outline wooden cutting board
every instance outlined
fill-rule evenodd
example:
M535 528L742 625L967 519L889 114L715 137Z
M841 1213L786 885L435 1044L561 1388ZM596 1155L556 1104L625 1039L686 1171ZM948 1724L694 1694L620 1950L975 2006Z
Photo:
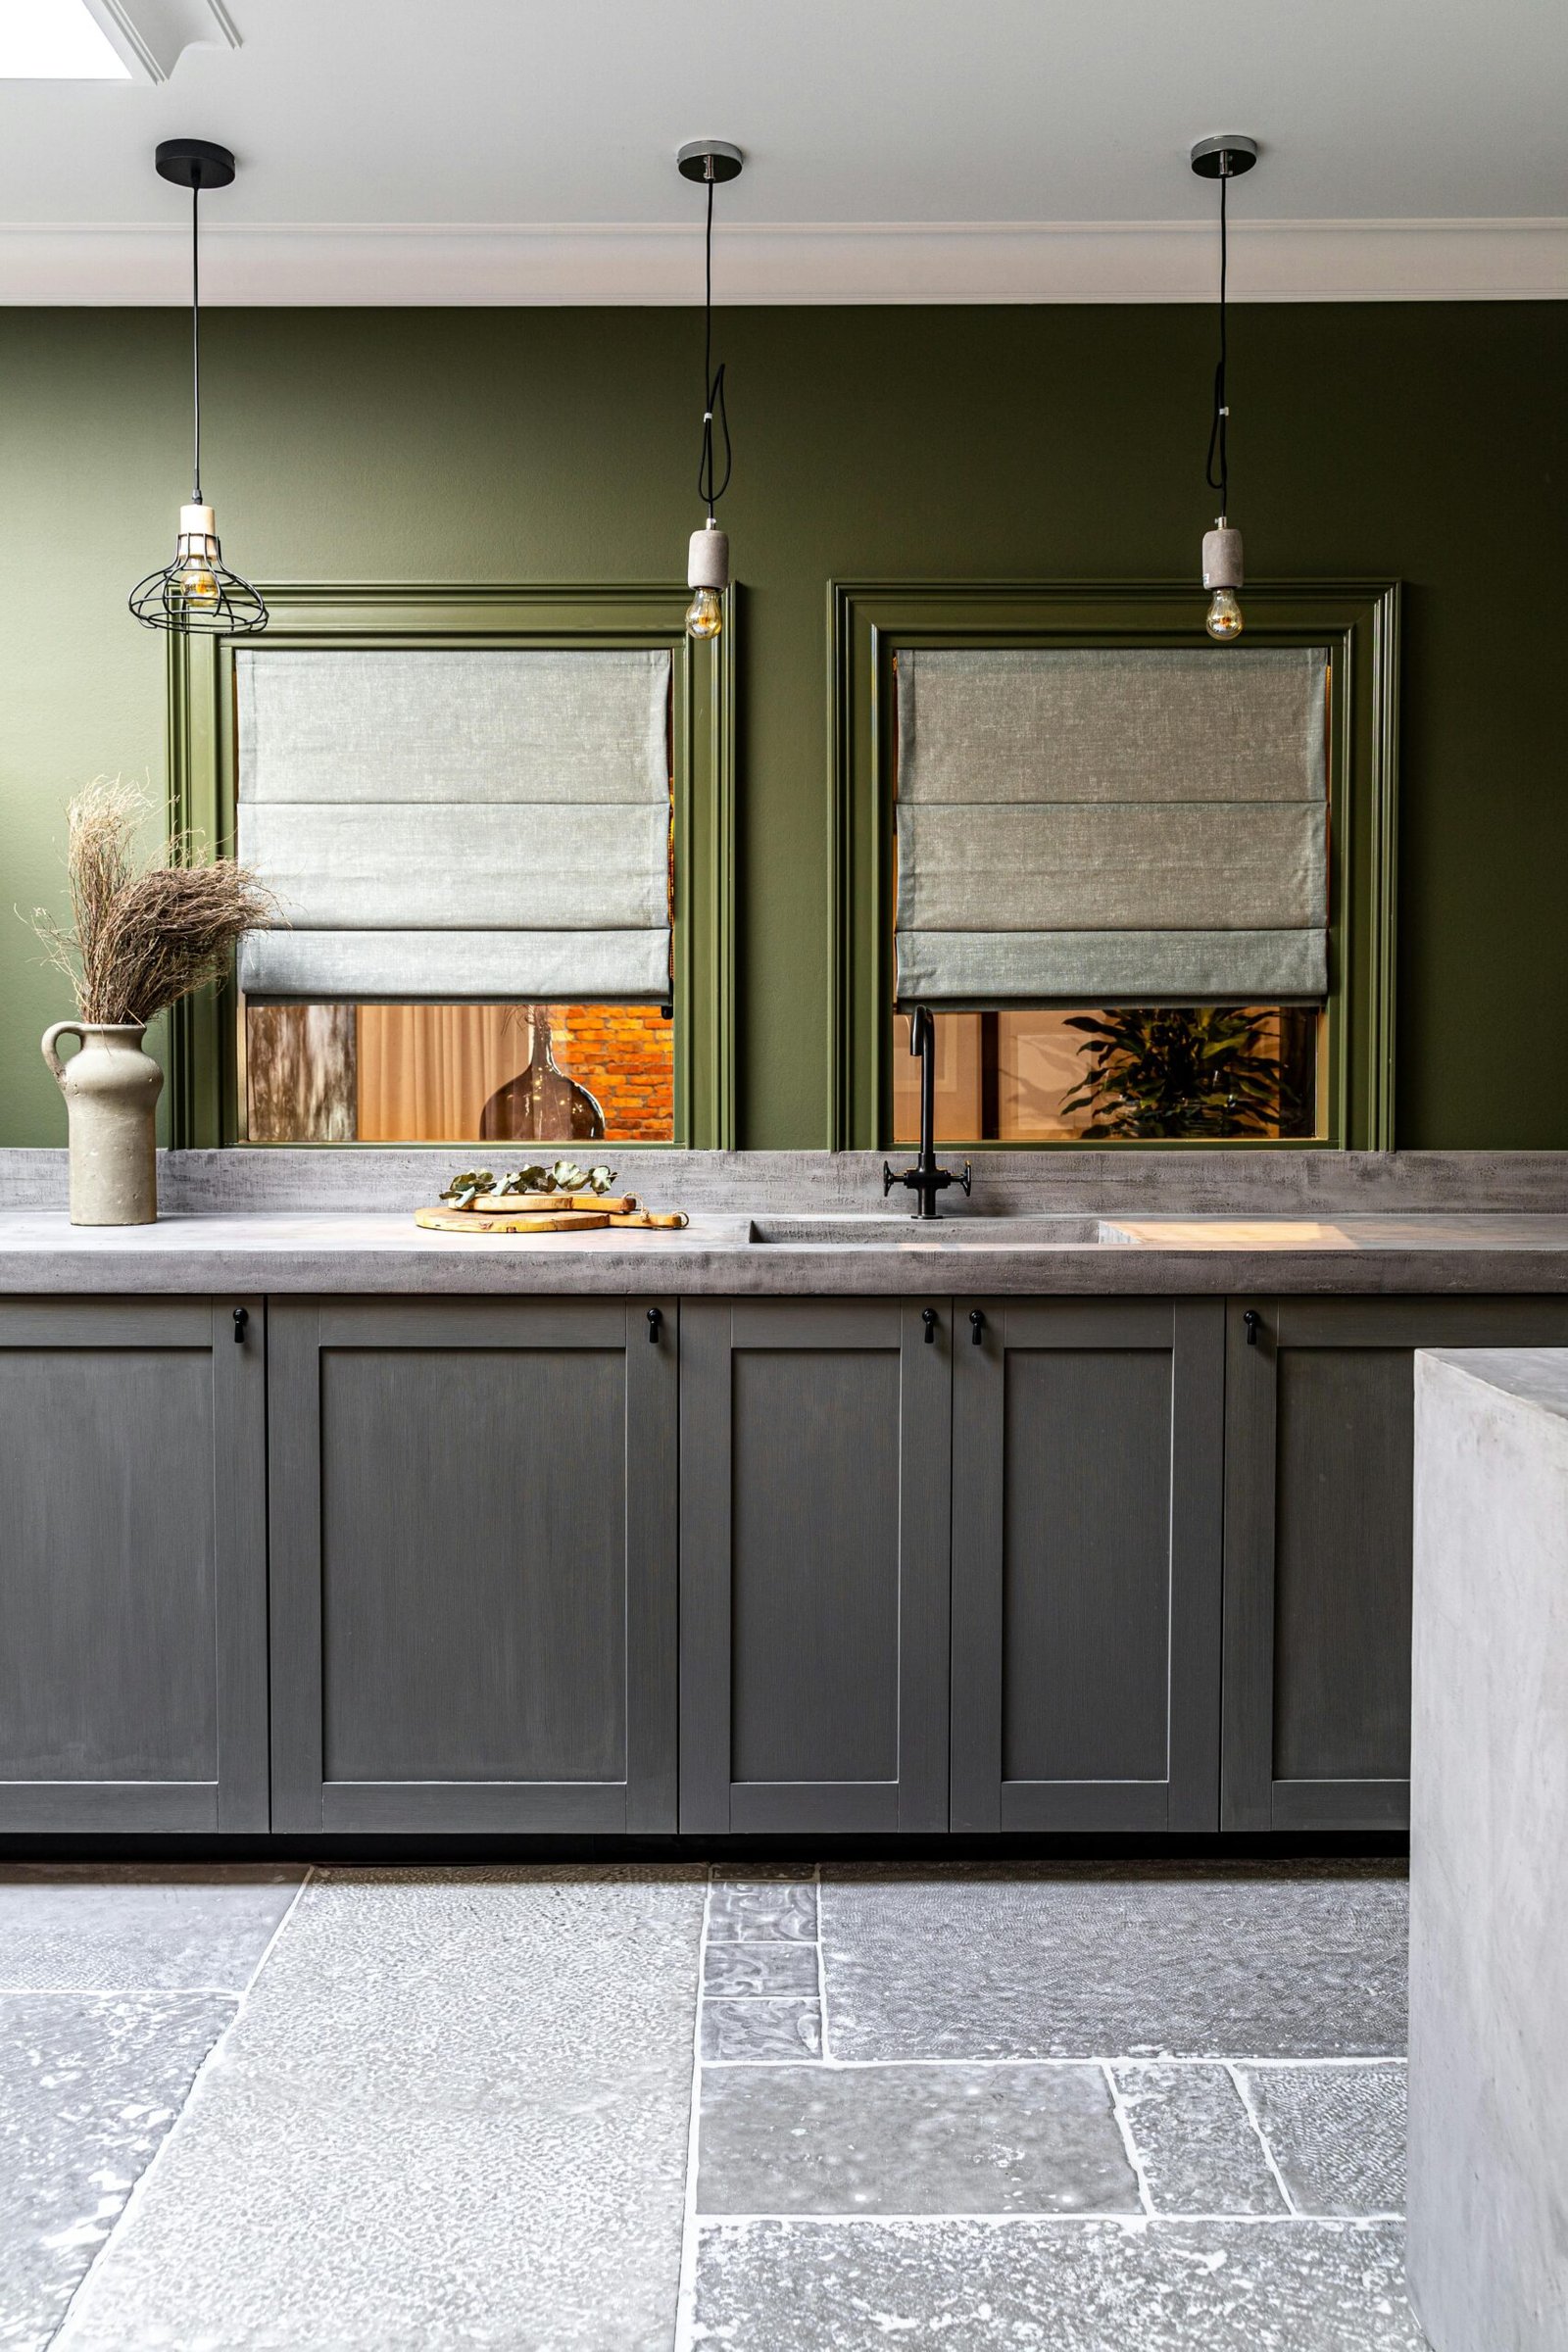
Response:
M593 1209L455 1209L440 1205L416 1209L414 1222L422 1229L449 1232L487 1233L531 1233L583 1232L612 1227L622 1230L681 1230L689 1223L685 1211L662 1212L634 1208L625 1213L615 1213L603 1202Z
M576 1194L524 1193L506 1196L501 1200L480 1195L473 1205L480 1214L510 1213L516 1210L551 1213L629 1215L640 1205L635 1196L602 1196L589 1193ZM483 1204L488 1197L490 1204Z
M421 1229L458 1233L545 1233L603 1229L612 1222L608 1212L556 1209L550 1211L455 1209L441 1206L421 1207L415 1211L415 1224Z

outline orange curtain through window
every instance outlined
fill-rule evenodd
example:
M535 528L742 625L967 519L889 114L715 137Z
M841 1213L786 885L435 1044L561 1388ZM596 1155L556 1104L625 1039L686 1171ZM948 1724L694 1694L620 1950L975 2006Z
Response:
M361 1004L358 1008L358 1135L361 1141L475 1141L484 1103L499 1085L527 1064L531 1049L531 1024L525 1006L431 1004L401 1005Z

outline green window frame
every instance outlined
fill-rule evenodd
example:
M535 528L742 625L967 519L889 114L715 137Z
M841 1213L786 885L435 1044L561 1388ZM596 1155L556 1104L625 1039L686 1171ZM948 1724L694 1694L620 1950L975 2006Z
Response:
M1189 647L1201 640L1201 598L1196 586L1165 583L831 582L828 591L830 966L828 1132L834 1149L892 1149L891 1033L894 858L894 649ZM1331 666L1329 775L1330 993L1326 1011L1327 1133L1310 1139L1231 1139L1219 1144L1121 1140L1088 1148L1121 1151L1216 1149L1234 1152L1394 1149L1394 1045L1400 588L1396 581L1348 580L1248 586L1244 597L1247 644L1325 647ZM978 1146L977 1150L1075 1152L1087 1147L1068 1138ZM1214 648L1215 660L1246 659L1245 649Z
M245 641L255 650L434 648L667 649L671 653L674 855L674 1145L689 1148L734 1148L734 833L736 597L727 591L723 630L716 640L695 645L683 627L690 590L670 584L486 585L434 584L281 584L263 588L271 618L266 635ZM233 639L170 637L168 670L168 789L171 831L190 831L227 853L234 840L237 756ZM170 1141L177 1147L230 1145L240 1142L235 990L231 980L174 1008L170 1033ZM411 1146L447 1153L450 1145Z

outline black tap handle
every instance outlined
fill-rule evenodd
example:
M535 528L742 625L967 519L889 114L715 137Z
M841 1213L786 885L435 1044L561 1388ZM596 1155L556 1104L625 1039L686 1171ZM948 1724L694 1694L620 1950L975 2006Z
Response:
M658 1345L662 1318L662 1311L658 1306L647 1309L648 1337L651 1344Z
M1243 1320L1246 1331L1246 1341L1249 1346L1257 1346L1261 1325L1261 1316L1257 1310L1249 1309L1244 1312Z
M935 1345L938 1320L937 1310L928 1306L922 1309L922 1320L924 1327L924 1339L926 1344Z
M957 1180L960 1184L966 1196L971 1194L971 1163L966 1159L961 1175Z
M232 1320L233 1324L233 1338L236 1345L244 1345L246 1330L249 1319L248 1310L242 1306L236 1306L233 1310Z
M976 1346L982 1345L985 1326L985 1318L981 1310L975 1308L970 1311L968 1319L971 1327L971 1343Z
M885 1160L883 1171L883 1177L884 1199L886 1199L894 1184L899 1180L889 1164Z

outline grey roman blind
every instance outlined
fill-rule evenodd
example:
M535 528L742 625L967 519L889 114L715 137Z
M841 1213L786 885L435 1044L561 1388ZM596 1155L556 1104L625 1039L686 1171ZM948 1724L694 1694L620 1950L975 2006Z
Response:
M974 649L899 651L897 996L902 1004L1311 1002L1327 994L1325 656L1320 649L1227 651Z
M237 958L240 988L260 999L662 1001L669 996L667 710L670 670L668 651L484 650L308 651L242 649L235 655L238 718L238 854L277 895L286 926L247 934Z

